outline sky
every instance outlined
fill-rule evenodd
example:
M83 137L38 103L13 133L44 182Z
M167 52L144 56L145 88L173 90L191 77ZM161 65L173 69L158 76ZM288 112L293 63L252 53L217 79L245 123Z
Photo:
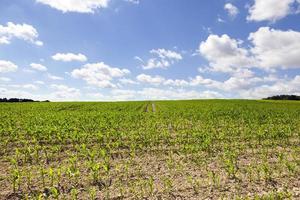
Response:
M300 95L300 0L100 0L0 0L0 98L29 98L37 100L66 101L105 101L138 100L192 99L211 99L220 98L257 99L280 94L291 94Z

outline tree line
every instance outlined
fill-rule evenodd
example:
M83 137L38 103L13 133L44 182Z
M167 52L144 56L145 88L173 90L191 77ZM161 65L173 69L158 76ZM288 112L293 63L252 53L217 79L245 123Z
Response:
M300 100L300 96L294 95L275 95L277 96L273 96L265 98L263 99L265 100Z
M6 102L10 103L21 102L40 102L42 101L31 100L33 99L19 98L0 98L0 102ZM45 102L49 102L49 100L45 100L47 101L43 101Z

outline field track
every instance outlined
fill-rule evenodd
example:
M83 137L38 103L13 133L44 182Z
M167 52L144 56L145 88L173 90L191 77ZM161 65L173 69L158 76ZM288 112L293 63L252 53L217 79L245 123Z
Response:
M155 103L151 103L152 107L152 112L156 112L156 108Z

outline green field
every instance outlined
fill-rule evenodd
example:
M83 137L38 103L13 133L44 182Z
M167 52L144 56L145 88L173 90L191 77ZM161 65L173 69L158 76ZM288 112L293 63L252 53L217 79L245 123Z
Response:
M191 101L120 102L114 103L20 103L13 104L5 103L0 104L0 199L199 199L300 199L300 103L291 101L206 100L205 100Z

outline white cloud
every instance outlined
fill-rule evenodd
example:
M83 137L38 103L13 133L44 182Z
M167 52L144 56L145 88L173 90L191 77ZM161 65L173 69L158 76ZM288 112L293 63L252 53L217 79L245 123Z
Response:
M93 99L102 100L105 98L105 97L106 96L101 93L87 93L86 95L91 98Z
M156 86L160 86L183 87L190 87L188 86L197 87L199 86L212 89L217 89L223 91L227 91L237 90L248 89L257 84L262 82L266 82L267 81L262 78L255 77L253 72L247 69L242 69L244 70L239 70L232 74L234 75L230 77L230 78L224 81L219 81L207 78L205 78L199 75L195 77L190 79L189 81L185 80L175 79L176 80L170 79L165 79L164 77L158 76L153 76L142 74L136 77L138 81Z
M70 100L79 99L77 98L81 96L81 93L79 89L60 84L52 84L50 87L50 88L56 90L51 94L50 98L52 99L63 100Z
M23 87L21 88L33 90L37 90L40 88L35 85L31 84L26 84L21 86Z
M261 27L258 31L250 34L249 39L253 44L252 52L255 56L258 61L258 65L262 68L268 69L271 68L300 68L300 32L292 31L293 30L284 31L272 29L268 27Z
M47 71L47 67L46 67L43 65L36 63L31 63L30 66L31 68L39 71Z
M241 47L242 42L231 38L225 34L221 36L211 34L206 41L200 43L199 50L198 50L202 56L204 56L209 62L210 67L216 71L226 72L230 72L237 68L251 66L254 60L249 56L249 52L245 49Z
M110 93L104 95L104 94L96 92L94 93L88 93L86 94L88 98L91 98L92 100L103 101L119 101L136 100L141 100L142 98L140 99L137 91L133 90L111 89L113 90L110 90Z
M236 92L240 90L245 90L249 89L264 80L260 79L261 78L248 78L234 77L230 77L229 79L222 83L215 85L215 87L221 90L224 90L230 92Z
M266 27L261 27L255 32L249 34L248 40L251 45L246 48L242 47L242 41L231 38L227 35L217 36L219 35L209 35L206 41L201 42L198 51L199 53L208 60L210 66L200 69L200 72L215 71L233 74L240 70L245 70L248 68L260 68L269 71L273 71L278 68L287 69L300 67L300 32L291 30L285 31L273 29Z
M4 82L8 82L12 80L11 79L6 77L0 77L0 81Z
M174 79L176 80L170 79L165 79L164 77L160 76L152 76L144 74L141 74L136 77L139 82L153 85L157 86L161 85L177 87L181 87L188 86L189 84L187 81L179 79Z
M26 91L20 90L14 90L1 87L0 88L0 98L25 98L36 99L34 95Z
M124 78L120 79L119 78L119 82L126 85L130 85L128 84L135 85L139 83L135 81L130 79Z
M148 69L161 68L165 69L169 67L179 61L183 59L181 54L177 52L169 50L163 49L154 49L149 52L154 55L156 56L154 58L150 58L146 63L142 65L143 69ZM141 60L139 57L135 57L136 59Z
M49 79L54 80L62 80L65 78L57 76L50 74L49 74L47 75Z
M217 22L221 23L225 23L225 20L220 17L218 17L217 20Z
M34 83L41 85L44 85L46 83L43 81L35 81Z
M163 77L159 76L155 76L153 77L149 75L143 74L141 74L136 77L139 82L151 84L155 85L159 85L163 83L166 80Z
M239 12L239 9L237 7L230 3L226 3L224 6L224 8L228 13L229 16L234 18L235 17L236 17Z
M191 79L189 84L192 86L209 86L216 85L219 83L216 81L211 79L203 78L203 77L199 75L195 77L196 78Z
M89 13L93 13L98 9L102 8L106 8L108 5L109 0L36 0L36 2L44 4L61 11L64 13L69 12Z
M287 78L280 78L275 75L271 74L267 76L263 76L261 77L255 76L253 72L245 71L240 73L245 74L241 78L238 73L224 81L221 81L209 79L198 76L190 80L190 86L199 86L210 89L219 91L223 94L229 97L234 98L244 98L257 99L264 98L270 96L282 94L289 94L300 95L300 77L298 75L291 79Z
M168 99L179 99L177 100L184 99L201 99L218 98L222 98L222 95L217 92L206 90L208 91L199 92L194 90L174 89L176 90L172 89L167 90L154 88L145 88L142 90L137 92L145 99L165 100Z
M0 73L14 72L15 71L18 69L18 66L15 64L9 61L4 60L0 60Z
M176 79L175 80L171 79L166 79L168 80L165 80L163 84L168 86L179 87L184 87L189 85L189 84L186 80Z
M243 78L251 78L255 76L254 72L248 69L239 69L235 70L232 74L234 75L232 76Z
M102 62L100 63L85 64L82 68L73 70L70 74L75 78L77 78L85 80L89 85L93 85L102 88L116 88L117 86L111 82L114 78L120 78L130 73L130 71L126 69L123 69L111 67Z
M87 61L87 57L85 55L78 53L80 54L66 53L58 53L52 56L52 58L53 60L67 62L76 61L83 62Z
M143 63L144 63L143 59L138 56L135 56L134 59L139 61Z
M166 100L171 99L175 100L186 99L204 99L221 98L223 97L220 93L213 91L208 90L200 92L194 90L174 89L169 89L147 88L143 88L140 90L121 90L119 89L111 90L110 94L106 95L99 94L92 95L94 94L89 94L90 97L96 98L99 100L109 101L113 101L136 100Z
M134 90L124 90L116 89L111 91L111 96L109 97L110 99L119 100L132 100L136 98L137 96L137 92Z
M15 88L29 90L38 90L39 88L39 87L33 84L11 84L7 85L4 86L11 88Z
M203 78L203 77L199 75L194 78L190 79L190 82L189 82L191 86L200 86L212 89L216 89L227 92L236 93L240 92L241 91L250 89L259 85L263 83L268 83L273 82L278 80L278 78L270 75L271 76L265 77L259 77L255 76L254 72L251 71L247 69L240 69L234 73L232 73L232 76L228 78L228 79L224 81L220 81L207 78Z
M0 89L0 97L5 98L3 97L10 98L27 98L37 100L45 100L47 99L53 101L65 101L69 100L72 101L77 100L81 97L81 93L79 89L74 88L63 85L54 84L50 85L51 92L46 94L39 94L31 93L33 89L37 91L38 87L32 84L26 84L24 85L11 85L1 86ZM30 92L26 91L28 90L32 90Z
M140 0L124 0L127 2L138 5L140 2Z
M298 74L297 76L290 80L285 80L279 79L273 84L266 84L251 88L251 89L240 92L240 96L243 98L255 98L255 99L268 97L271 96L284 94L288 94L292 95L292 94L296 95L300 95L300 77Z
M253 5L249 8L249 15L247 16L247 20L252 21L265 21L265 20L274 22L285 17L286 16L294 12L292 6L296 1L297 0L255 0ZM299 0L298 3L300 3Z
M37 39L39 35L37 31L33 26L26 24L15 24L11 22L9 22L8 21L7 26L0 25L0 44L10 44L11 40L14 38L20 39L34 44L40 46L44 45L42 44L44 43L38 40Z

